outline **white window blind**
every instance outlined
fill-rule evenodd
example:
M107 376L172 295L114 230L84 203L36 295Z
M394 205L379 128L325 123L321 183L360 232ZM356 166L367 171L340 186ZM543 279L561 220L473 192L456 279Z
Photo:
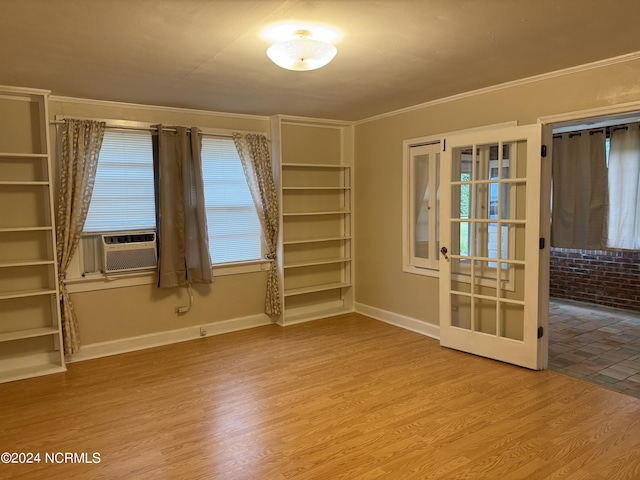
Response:
M92 233L134 230L155 229L155 212L152 140L151 132L132 132L106 131L100 153L92 198L83 232Z
M213 264L257 260L262 257L262 232L260 222L246 180L238 153L232 138L204 137L202 143L202 157L204 185L211 260Z

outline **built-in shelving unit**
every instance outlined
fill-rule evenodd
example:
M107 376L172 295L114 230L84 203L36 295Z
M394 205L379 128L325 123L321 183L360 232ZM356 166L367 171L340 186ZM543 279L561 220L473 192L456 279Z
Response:
M272 119L272 129L275 175L280 192L281 222L278 261L284 311L279 323L287 324L310 320L353 310L353 296L352 239L353 219L352 126L347 123L321 121L278 116Z
M0 86L0 383L65 370L60 321L56 258L51 165L49 151L47 102L49 91Z

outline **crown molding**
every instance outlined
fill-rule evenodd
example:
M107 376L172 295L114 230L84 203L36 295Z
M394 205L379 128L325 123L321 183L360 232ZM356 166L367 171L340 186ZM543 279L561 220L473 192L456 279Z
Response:
M426 102L370 117L354 122L355 125L366 123L437 105L466 98L502 90L514 87L542 81L600 68L606 67L612 65L633 61L640 59L640 51L636 51L631 53L593 62L520 79L462 93Z

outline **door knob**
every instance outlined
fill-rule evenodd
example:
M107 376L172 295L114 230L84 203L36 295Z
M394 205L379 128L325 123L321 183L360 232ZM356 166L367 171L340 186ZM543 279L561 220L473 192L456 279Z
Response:
M447 248L443 246L440 250L445 259L448 260L449 258L447 254L448 252Z

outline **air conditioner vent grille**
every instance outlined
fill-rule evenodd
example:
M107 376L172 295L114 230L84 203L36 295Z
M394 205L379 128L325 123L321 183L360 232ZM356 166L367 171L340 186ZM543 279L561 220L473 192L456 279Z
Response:
M127 272L155 268L157 265L157 254L155 236L155 232L137 232L133 233L102 235L104 259L105 273L122 272Z

